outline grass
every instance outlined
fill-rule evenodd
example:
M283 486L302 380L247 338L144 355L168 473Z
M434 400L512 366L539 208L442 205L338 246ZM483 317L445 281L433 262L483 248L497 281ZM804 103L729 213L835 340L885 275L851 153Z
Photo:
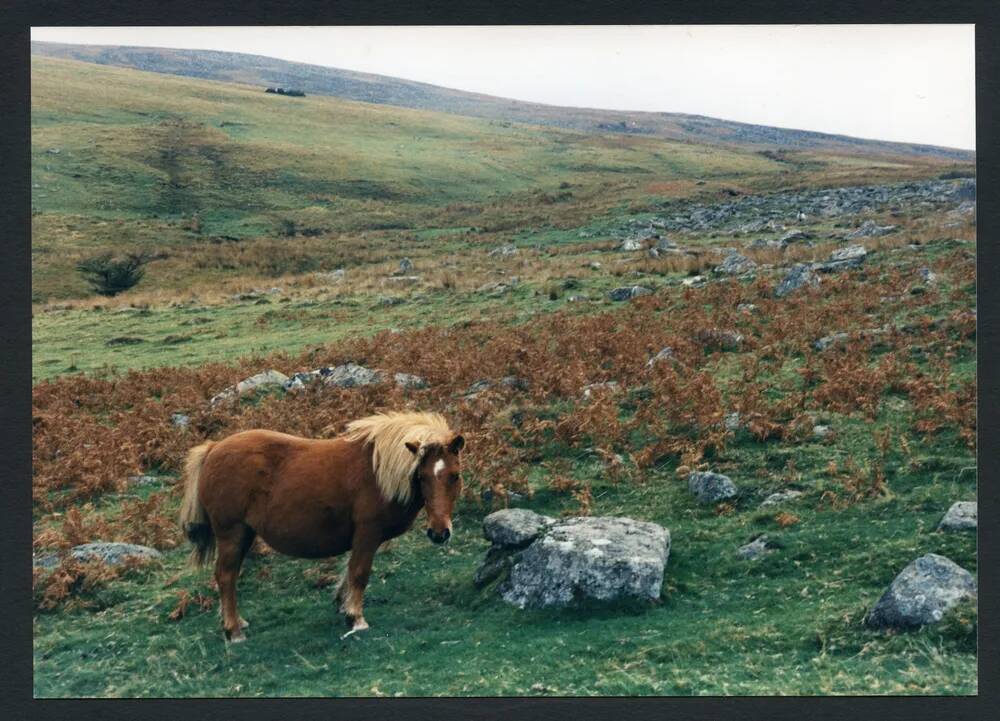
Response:
M957 619L914 633L887 633L865 630L860 621L894 575L913 558L928 552L940 553L975 572L975 534L942 533L933 529L953 499L975 497L974 480L958 471L974 457L935 456L934 474L905 473L892 479L893 499L831 511L819 509L819 483L810 482L830 448L806 443L795 451L807 495L784 508L800 517L798 524L782 529L773 520L778 511L753 510L771 488L754 478L756 469L771 465L770 452L745 439L727 455L742 493L739 513L719 516L712 507L698 507L668 467L643 486L607 483L593 460L579 459L573 474L592 483L596 514L634 516L670 527L672 548L660 602L554 611L517 611L470 581L488 545L478 528L486 509L466 501L455 517L456 534L445 550L430 545L418 527L377 555L367 603L371 632L341 640L342 620L335 615L330 588L315 588L316 569L337 569L336 562L306 562L267 554L248 561L240 581L241 611L251 622L247 644L228 647L222 640L216 610L193 610L178 622L167 619L181 590L213 596L207 573L189 570L183 549L169 552L163 567L116 584L97 599L102 610L40 614L35 621L36 696L248 696L541 695L976 694L975 627ZM762 532L781 547L758 562L739 561L734 549ZM529 507L552 514L573 510L568 497L540 489ZM855 422L850 442L837 447L838 454L869 455L870 426Z

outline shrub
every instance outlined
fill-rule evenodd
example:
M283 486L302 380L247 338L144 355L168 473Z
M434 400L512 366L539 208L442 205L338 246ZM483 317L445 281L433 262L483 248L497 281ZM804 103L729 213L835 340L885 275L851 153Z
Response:
M112 297L133 287L141 281L145 273L145 266L151 259L146 253L130 253L121 258L116 258L110 253L90 257L79 262L76 267L94 291L100 295Z

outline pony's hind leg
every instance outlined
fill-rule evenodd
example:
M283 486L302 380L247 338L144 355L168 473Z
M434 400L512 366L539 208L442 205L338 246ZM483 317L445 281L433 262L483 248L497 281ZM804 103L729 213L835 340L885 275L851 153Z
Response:
M227 639L232 642L240 642L245 640L243 630L248 624L239 616L236 597L236 584L243 559L253 540L254 532L243 524L239 524L222 532L216 531L217 545L217 556L215 574L220 594L223 628Z

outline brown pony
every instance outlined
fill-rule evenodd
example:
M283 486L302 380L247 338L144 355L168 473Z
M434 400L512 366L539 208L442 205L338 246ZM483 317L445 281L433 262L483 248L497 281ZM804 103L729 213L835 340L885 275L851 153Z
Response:
M425 413L386 413L350 422L345 434L334 439L314 440L259 429L237 433L219 442L208 441L192 449L187 456L185 488L180 524L195 547L191 558L202 566L216 549L215 575L219 588L224 631L229 641L242 641L247 623L238 615L235 588L243 559L257 535L278 552L297 557L322 558L352 552L336 596L351 628L348 634L369 628L363 616L363 593L368 581L375 552L383 542L408 530L421 508L427 507L428 535L436 544L447 541L452 532L451 512L462 487L459 455L465 439L451 430L442 415Z

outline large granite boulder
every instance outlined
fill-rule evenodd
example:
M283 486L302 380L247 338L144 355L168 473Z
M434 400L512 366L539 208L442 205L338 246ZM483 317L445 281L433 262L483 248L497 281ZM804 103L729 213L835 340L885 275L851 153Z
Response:
M608 601L628 598L654 600L659 597L670 546L670 532L656 524L617 517L576 517L555 522L525 548L510 559L508 576L498 585L498 592L505 601L519 608L564 607L577 599Z
M866 625L875 628L911 628L939 622L947 611L965 600L977 600L977 584L972 575L949 559L933 553L929 553L913 561L896 577L865 619Z

